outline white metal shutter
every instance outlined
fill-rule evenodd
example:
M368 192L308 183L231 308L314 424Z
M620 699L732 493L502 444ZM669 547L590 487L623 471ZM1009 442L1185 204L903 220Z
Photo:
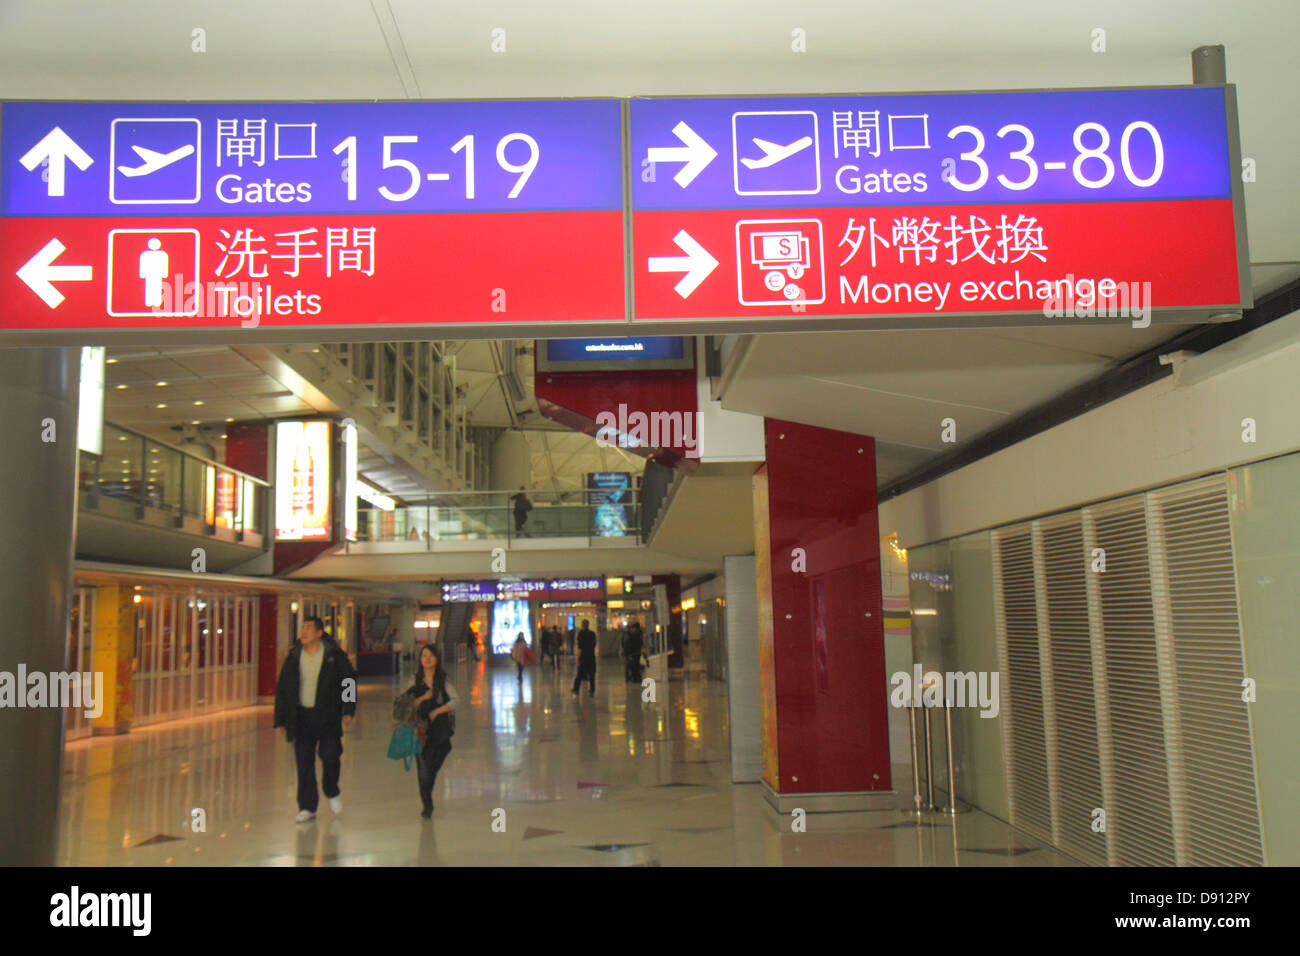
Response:
M1168 621L1157 622L1170 647L1169 676L1165 684L1170 742L1180 772L1174 777L1175 839L1180 865L1263 865L1263 856L1248 711L1241 697L1244 669L1225 475L1218 474L1149 494L1149 520L1161 533L1153 535L1153 565L1162 566L1168 598Z
M1109 691L1109 722L1113 743L1113 786L1108 788L1110 799L1104 808L1113 846L1113 862L1128 865L1175 865L1162 706L1154 626L1144 497L1140 495L1087 508L1084 512L1094 531L1094 546L1104 551L1105 571L1094 575L1097 584L1105 652L1104 674Z
M1135 865L1260 865L1263 859L1249 714L1241 698L1244 670L1225 476L1221 474L993 531L994 604L1004 691L1003 740L1012 823L1087 862ZM1106 832L1091 829L1096 808L1106 811ZM1104 572L1091 566L1104 557Z
M999 627L1004 640L1005 675L1002 682L1009 732L1005 736L1011 822L1046 842L1052 842L1052 820L1047 769L1047 736L1044 723L1032 541L1028 525L997 531L994 540L996 581L1000 581L998 607Z
M1056 844L1083 861L1099 864L1107 863L1105 835L1093 830L1094 809L1104 808L1093 658L1089 619L1087 585L1089 561L1083 545L1083 528L1079 511L1037 522L1051 669L1052 712L1056 736L1053 765Z

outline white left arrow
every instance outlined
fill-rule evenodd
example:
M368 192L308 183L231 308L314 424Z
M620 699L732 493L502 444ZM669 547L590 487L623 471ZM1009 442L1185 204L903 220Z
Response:
M66 133L60 127L56 126L34 146L20 158L20 162L28 171L34 171L38 165L47 160L49 164L47 184L47 192L49 197L64 196L66 161L70 159L83 172L93 163L93 159Z
M683 256L648 257L648 270L653 273L685 271L685 275L674 286L675 291L685 299L707 278L718 265L718 261L684 230L680 230L672 240L687 255Z
M17 276L44 300L52 310L63 302L65 298L51 283L55 281L84 281L92 279L92 267L88 265L53 265L53 261L65 251L65 246L56 238L49 241L40 251L17 270Z

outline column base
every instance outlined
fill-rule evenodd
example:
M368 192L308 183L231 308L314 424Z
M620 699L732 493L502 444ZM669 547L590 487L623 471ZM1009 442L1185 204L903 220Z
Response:
M91 736L108 736L124 734L129 732L131 726L129 721L107 726L95 726L91 728Z
M787 814L796 809L802 809L808 813L848 812L898 809L906 805L902 794L894 790L815 793L776 793L766 782L761 781L764 798L778 813Z

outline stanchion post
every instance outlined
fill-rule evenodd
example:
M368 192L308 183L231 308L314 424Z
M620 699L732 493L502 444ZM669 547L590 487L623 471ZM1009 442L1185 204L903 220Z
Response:
M930 712L932 708L925 706L923 702L926 748L927 772L927 805L930 809L935 807L933 779L933 756Z
M908 701L913 787L913 797L912 806L905 812L918 817L923 816L922 798L920 788L918 740L916 721L916 701L913 699Z

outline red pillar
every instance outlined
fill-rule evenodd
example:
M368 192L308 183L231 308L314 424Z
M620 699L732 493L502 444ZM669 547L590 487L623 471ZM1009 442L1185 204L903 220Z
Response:
M764 778L780 807L787 795L861 794L891 789L887 721L888 689L885 672L881 586L873 440L868 437L773 419L766 420L767 463L754 475L763 730ZM818 800L806 809L850 809L863 804L862 796Z

